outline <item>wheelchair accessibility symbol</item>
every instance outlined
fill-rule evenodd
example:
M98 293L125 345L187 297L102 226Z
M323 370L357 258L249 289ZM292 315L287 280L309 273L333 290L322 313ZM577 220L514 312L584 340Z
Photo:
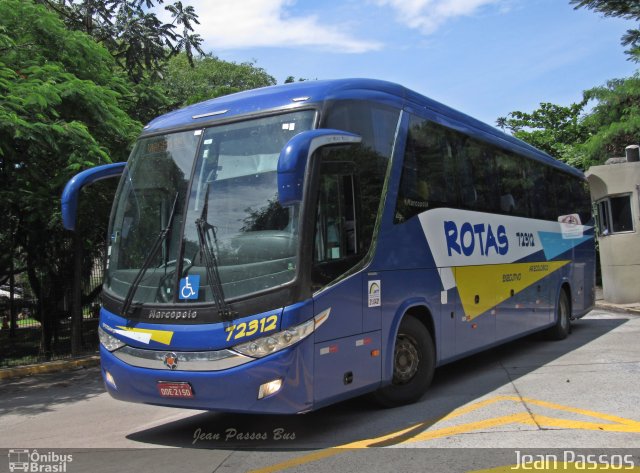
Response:
M192 275L181 279L180 281L179 294L179 299L184 300L189 300L198 299L200 282L200 275Z

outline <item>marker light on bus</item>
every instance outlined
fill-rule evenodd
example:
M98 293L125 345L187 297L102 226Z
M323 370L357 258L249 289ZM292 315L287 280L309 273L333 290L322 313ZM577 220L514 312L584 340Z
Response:
M244 343L232 347L232 349L242 354L256 358L260 358L288 347L306 338L328 319L331 310L330 307L315 317L301 324L287 329L283 331L272 334Z
M100 343L109 351L112 352L126 345L125 343L114 337L108 333L101 327L99 325L98 331Z

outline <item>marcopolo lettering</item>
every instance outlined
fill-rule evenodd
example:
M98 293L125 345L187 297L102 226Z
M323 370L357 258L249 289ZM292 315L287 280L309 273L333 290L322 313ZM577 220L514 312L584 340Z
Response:
M483 256L490 256L492 250L498 255L507 255L509 248L509 242L504 225L498 225L495 232L491 224L472 224L468 222L463 223L459 228L456 222L452 221L444 221L444 231L446 239L448 255L452 256L454 252L460 255L470 256L478 252Z
M191 310L186 310L182 311L178 310L158 310L152 309L148 316L151 319L193 319L197 317L197 311Z

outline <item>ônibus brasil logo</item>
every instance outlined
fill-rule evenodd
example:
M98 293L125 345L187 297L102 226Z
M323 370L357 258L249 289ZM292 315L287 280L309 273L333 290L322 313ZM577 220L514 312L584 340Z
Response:
M38 450L20 449L9 449L8 455L9 467L10 472L21 471L27 472L50 473L63 473L67 472L67 464L73 461L72 454L61 454L54 452L39 453Z

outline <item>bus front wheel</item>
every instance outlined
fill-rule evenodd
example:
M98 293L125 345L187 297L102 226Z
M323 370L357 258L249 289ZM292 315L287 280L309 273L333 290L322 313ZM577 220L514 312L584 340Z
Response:
M396 339L393 360L393 378L391 384L380 389L374 393L375 400L386 407L393 407L407 404L417 401L426 391L432 380L435 368L435 350L433 341L429 332L421 322L412 316L406 316L401 322Z

